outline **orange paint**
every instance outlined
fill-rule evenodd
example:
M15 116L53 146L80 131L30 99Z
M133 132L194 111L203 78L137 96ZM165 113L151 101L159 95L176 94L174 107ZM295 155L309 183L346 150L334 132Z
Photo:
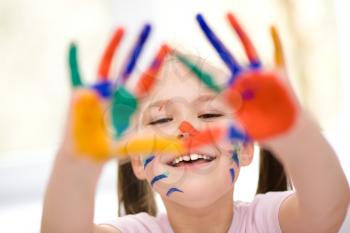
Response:
M236 94L250 93L249 98L242 98L243 101L240 107L235 114L244 126L246 131L251 138L258 140L265 139L286 132L293 124L297 115L297 108L293 98L289 95L287 90L277 73L262 71L253 71L243 73L237 80L234 86L229 88L226 92L226 96L228 101L232 107L236 107L236 101L231 102L232 99L236 99ZM232 98L231 95L235 96Z

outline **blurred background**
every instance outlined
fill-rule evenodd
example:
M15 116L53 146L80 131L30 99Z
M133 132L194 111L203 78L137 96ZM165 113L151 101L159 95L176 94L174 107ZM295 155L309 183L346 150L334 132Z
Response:
M229 11L234 12L252 38L266 66L272 66L272 43L268 29L272 24L278 27L283 41L290 79L302 103L319 121L324 133L336 150L348 178L350 177L350 149L347 139L350 128L350 92L346 90L350 87L350 71L347 64L350 59L350 13L350 3L345 0L209 0L206 1L188 0L171 1L167 0L59 0L0 0L0 206L0 232L39 232L43 196L54 156L60 141L68 104L70 89L66 59L68 46L71 41L78 42L80 63L84 79L92 81L96 78L97 67L104 48L116 26L124 26L127 32L117 56L112 73L116 72L144 22L151 22L154 28L151 38L137 68L136 74L141 72L157 50L160 42L167 41L181 49L202 57L219 66L223 66L199 30L194 19L196 13L202 12L221 38L242 62L246 62L243 51L237 39L223 16ZM96 203L95 222L100 222L112 219L117 216L115 162L111 161L106 167L99 185ZM236 188L235 199L249 202L254 196L257 183L259 157L255 156L253 164L249 167L243 169ZM341 232L350 232L349 214Z

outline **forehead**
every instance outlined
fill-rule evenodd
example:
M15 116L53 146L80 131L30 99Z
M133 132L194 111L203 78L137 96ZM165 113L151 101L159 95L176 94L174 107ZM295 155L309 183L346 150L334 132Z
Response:
M188 102L192 102L201 96L212 96L217 94L205 85L186 67L176 59L172 57L170 57L163 66L161 71L157 78L157 81L155 86L152 90L142 101L146 105L151 105L157 102L169 100L179 99L179 98ZM222 86L227 81L228 75L223 71L212 66L207 63L202 59L198 58L190 58L195 64L203 70L207 72L212 76L216 83Z

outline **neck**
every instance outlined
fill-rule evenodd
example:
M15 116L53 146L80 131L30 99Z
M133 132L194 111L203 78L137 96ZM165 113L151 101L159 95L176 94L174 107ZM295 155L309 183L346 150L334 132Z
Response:
M167 211L169 221L172 228L176 233L195 233L193 232L209 233L216 232L221 233L226 233L229 229L231 225L233 217L233 189L215 202L208 206L200 208L192 208L183 206L176 203L172 201L163 199L164 204Z

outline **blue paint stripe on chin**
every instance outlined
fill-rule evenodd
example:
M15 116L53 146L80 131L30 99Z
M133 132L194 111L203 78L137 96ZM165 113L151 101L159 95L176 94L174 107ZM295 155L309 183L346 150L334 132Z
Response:
M147 158L146 158L144 162L144 170L148 164L152 161L154 160L155 156L151 156Z
M168 177L168 173L164 173L162 174L161 174L157 176L154 177L151 181L151 186L153 186L156 182L160 180Z
M166 195L168 196L174 192L182 192L183 194L183 191L177 188L171 188L167 191Z
M229 170L230 172L232 184L234 182L235 176L235 172L233 168L229 168L231 169Z

